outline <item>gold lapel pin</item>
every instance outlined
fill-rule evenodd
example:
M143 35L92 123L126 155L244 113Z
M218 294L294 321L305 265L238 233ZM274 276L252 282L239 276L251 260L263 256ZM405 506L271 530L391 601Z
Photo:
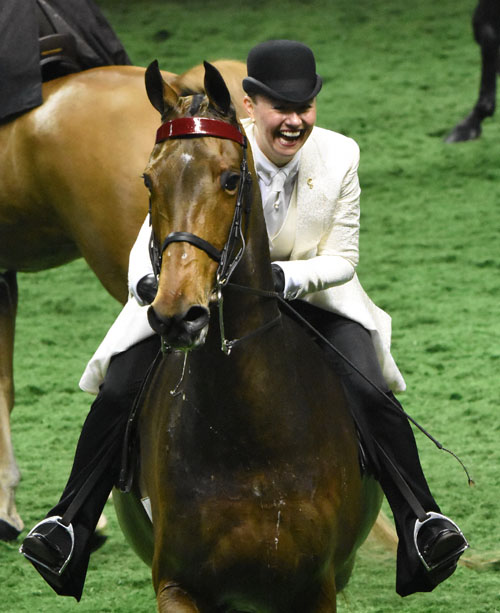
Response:
M308 178L307 180L307 184L310 189L313 189L313 183L312 178Z

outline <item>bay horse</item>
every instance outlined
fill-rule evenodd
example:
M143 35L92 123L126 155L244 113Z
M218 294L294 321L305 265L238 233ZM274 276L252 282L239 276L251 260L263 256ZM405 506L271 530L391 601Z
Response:
M482 130L482 121L486 118L494 115L496 104L496 87L497 73L500 67L499 61L500 39L500 0L479 0L473 14L472 25L475 40L480 47L481 59L481 74L478 98L471 112L459 123L452 130L444 140L448 143L462 142L479 138Z
M335 613L337 593L347 584L356 553L375 520L382 500L379 485L360 471L356 431L338 378L322 351L303 329L282 311L273 288L267 233L253 163L222 76L211 64L205 64L205 98L181 97L163 80L155 62L146 73L147 94L163 119L144 177L150 192L155 263L159 276L159 290L148 312L149 322L162 339L164 350L144 387L139 418L140 481L151 502L153 538L143 538L135 521L140 512L134 496L130 504L118 495L117 506L120 521L142 558L151 563L159 613L257 612Z
M151 136L157 123L156 113L149 103L144 91L144 67L114 66L93 69L56 79L43 85L43 104L13 121L0 125L0 313L0 540L15 539L24 526L16 508L15 492L20 476L12 447L9 418L14 402L13 369L14 330L18 297L16 272L35 272L64 264L80 257L84 258L109 293L123 304L127 297L127 275L129 252L148 210L148 198L141 176L151 150ZM247 70L242 62L228 61L215 62L227 77L236 101L244 99L240 83ZM182 92L185 78L189 89L203 88L203 79L197 66L180 76L164 72L165 79ZM241 101L238 112L244 113Z

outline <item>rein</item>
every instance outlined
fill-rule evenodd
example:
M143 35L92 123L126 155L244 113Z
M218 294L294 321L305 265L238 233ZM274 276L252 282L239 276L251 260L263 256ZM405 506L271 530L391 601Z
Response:
M389 401L393 409L402 414L430 440L438 449L446 452L456 459L463 469L466 474L469 485L474 485L467 468L460 458L453 452L445 447L422 426L404 410L402 406L389 396L375 383L367 376L350 360L323 335L305 318L285 300L283 296L277 292L253 288L232 283L228 283L228 288L241 292L260 296L266 298L274 298L306 328L324 343L358 374L379 394ZM401 478L398 470L394 466L395 476L399 482ZM416 501L412 493L408 492L406 497L412 497ZM420 504L412 501L410 504L414 507ZM400 487L404 487L404 484L400 483ZM419 512L415 514L419 517ZM383 452L382 448L379 449Z

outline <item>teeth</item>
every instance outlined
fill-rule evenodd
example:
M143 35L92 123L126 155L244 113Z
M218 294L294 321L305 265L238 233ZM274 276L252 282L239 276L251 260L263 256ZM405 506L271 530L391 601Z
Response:
M289 138L297 138L300 136L301 132L302 131L281 131L281 134L286 137Z

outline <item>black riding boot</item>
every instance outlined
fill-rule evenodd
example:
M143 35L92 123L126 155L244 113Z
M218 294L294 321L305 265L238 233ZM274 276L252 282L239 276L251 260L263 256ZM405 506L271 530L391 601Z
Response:
M21 546L21 551L34 565L38 571L58 594L72 596L80 600L85 580L91 548L91 539L107 499L118 478L123 441L127 422L133 403L148 369L154 360L160 348L158 336L152 336L112 358L105 379L86 419L78 442L71 474L59 502L28 535ZM48 518L62 517L90 477L94 475L96 470L100 476L70 522L74 540L65 526Z
M350 408L364 444L372 468L393 511L399 542L398 546L396 590L402 597L418 591L430 591L455 570L457 560L467 546L467 542L456 525L442 514L431 493L421 467L417 448L412 429L399 403L389 389L383 377L370 333L358 323L300 301L294 301L293 306L304 317L344 356L356 367L352 367L321 340L317 339L332 361L341 379ZM401 486L394 474L395 467L425 514L433 514L415 539L416 514L405 495L401 491ZM370 383L356 371L357 367L366 376ZM436 564L436 570L428 570Z

